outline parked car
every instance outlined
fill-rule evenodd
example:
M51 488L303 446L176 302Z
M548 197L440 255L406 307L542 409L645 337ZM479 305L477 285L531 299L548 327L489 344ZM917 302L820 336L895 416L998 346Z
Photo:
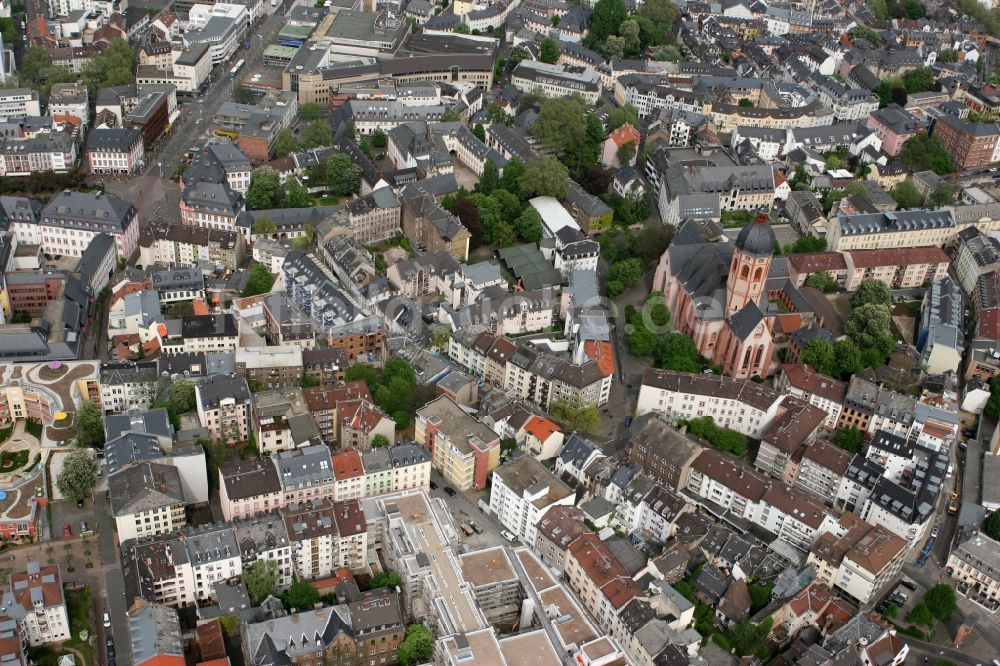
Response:
M518 538L513 534L506 530L502 530L501 535L506 539L511 542L515 542Z
M931 538L935 538L939 535L939 530L937 526L936 526L932 529L931 534Z
M76 503L77 507L79 508L83 508L84 506L84 500L82 499L78 499Z
M68 524L63 526L63 537L66 538L70 538L73 536L72 533L71 528Z
M449 486L445 486L444 491L445 493L452 497L456 497L457 493L454 489Z
M110 614L106 611L103 616L103 625L106 629L107 628L111 627L111 623Z
M429 485L430 489L435 490L439 487L438 486L435 481L430 481Z

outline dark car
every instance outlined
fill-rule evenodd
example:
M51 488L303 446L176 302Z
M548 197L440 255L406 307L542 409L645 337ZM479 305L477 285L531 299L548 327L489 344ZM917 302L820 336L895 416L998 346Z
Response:
M439 487L438 486L435 481L430 481L429 485L430 489L435 490Z
M456 497L457 493L453 488L445 486L444 491L445 493L452 497Z
M84 504L84 500L82 499L78 499L76 504L78 508L83 508Z
M962 434L967 438L974 438L976 435L976 430L973 428L965 428L967 429L963 429Z

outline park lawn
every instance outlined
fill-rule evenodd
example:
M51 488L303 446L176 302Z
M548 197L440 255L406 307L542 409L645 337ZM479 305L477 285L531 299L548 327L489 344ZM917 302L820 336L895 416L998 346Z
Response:
M340 198L335 196L324 196L316 198L316 205L321 206L332 206L339 205L340 201Z

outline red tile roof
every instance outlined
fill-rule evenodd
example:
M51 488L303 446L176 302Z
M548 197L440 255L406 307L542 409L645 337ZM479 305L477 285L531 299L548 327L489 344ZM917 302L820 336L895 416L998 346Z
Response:
M847 266L844 256L838 252L817 252L813 253L789 254L787 259L792 268L799 274L809 274L822 271L833 272L846 270Z
M613 354L613 349L610 342L589 340L584 342L584 352L587 357L597 362L604 376L610 376L614 373L615 367L615 362Z
M629 143L638 143L641 138L639 131L629 123L626 123L610 133L609 138L615 142L619 147Z
M332 459L333 465L334 478L338 481L363 476L363 470L362 459L359 452L355 450L348 450L333 455Z
M914 248L892 248L869 250L854 250L848 252L855 268L870 268L886 266L905 266L925 264L947 264L950 260L948 256L940 247L916 247Z
M538 416L531 416L524 425L524 429L538 440L544 442L554 433L562 431L559 426L549 419Z

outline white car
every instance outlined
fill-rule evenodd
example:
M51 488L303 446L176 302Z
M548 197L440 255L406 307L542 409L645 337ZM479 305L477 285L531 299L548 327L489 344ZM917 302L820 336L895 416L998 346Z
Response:
M501 535L506 539L511 542L515 542L518 538L513 534L506 530L502 530Z
M108 629L111 625L111 621L109 612L105 612L103 616L103 626Z

